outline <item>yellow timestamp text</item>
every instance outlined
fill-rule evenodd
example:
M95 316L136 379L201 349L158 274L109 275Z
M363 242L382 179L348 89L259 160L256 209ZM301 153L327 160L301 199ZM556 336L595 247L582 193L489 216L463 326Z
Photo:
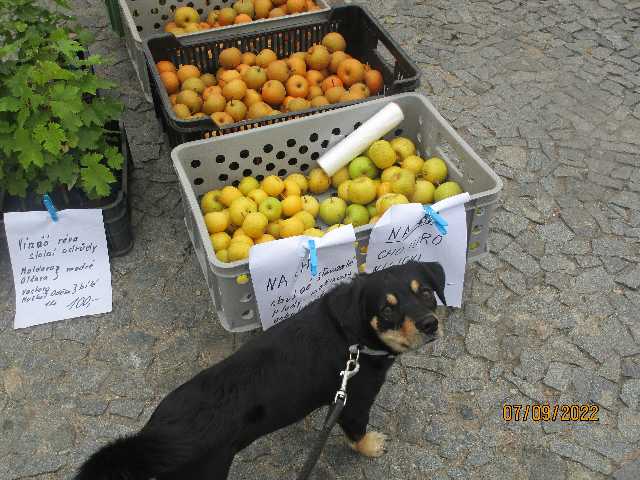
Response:
M599 421L599 405L593 404L504 404L502 408L502 416L504 421L509 422L527 421L540 422L552 422L557 420L568 422L586 422Z

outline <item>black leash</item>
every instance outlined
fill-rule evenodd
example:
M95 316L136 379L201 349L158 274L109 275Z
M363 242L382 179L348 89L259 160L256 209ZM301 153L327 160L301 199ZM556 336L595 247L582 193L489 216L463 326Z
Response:
M347 384L350 378L357 374L360 368L359 361L360 350L357 344L349 346L349 358L346 364L345 370L341 371L342 382L340 388L336 393L333 403L330 407L324 422L322 430L312 450L309 454L302 469L296 480L307 480L312 472L319 458L325 444L342 411L346 404L347 398Z

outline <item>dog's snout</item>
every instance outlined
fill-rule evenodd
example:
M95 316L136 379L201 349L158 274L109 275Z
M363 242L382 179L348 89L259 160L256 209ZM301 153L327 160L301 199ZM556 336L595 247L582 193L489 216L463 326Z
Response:
M431 335L436 333L439 327L438 318L433 315L426 315L419 318L416 326L423 332L426 334Z

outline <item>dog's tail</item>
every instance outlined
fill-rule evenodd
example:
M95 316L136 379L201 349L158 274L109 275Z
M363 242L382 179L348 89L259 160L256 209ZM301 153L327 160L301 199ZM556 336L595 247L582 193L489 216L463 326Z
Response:
M118 439L103 447L92 455L80 468L74 480L147 480L156 475L168 472L179 467L188 458L179 458L188 456L186 451L181 455L175 451L175 445L169 445L163 439L149 435L140 433Z

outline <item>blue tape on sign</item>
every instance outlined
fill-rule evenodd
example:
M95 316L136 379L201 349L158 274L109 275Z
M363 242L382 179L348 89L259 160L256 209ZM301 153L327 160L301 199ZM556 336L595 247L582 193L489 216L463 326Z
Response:
M317 273L317 252L315 242L315 241L311 239L309 240L308 241L308 245L309 249L311 272L312 276L315 276Z
M448 222L431 207L432 206L426 205L428 206L424 206L425 213L432 219L436 227L441 235L446 235L447 231L446 227L448 226Z
M43 196L43 200L42 200L44 205L48 211L53 221L56 222L58 221L58 217L57 210L48 194L44 194Z

